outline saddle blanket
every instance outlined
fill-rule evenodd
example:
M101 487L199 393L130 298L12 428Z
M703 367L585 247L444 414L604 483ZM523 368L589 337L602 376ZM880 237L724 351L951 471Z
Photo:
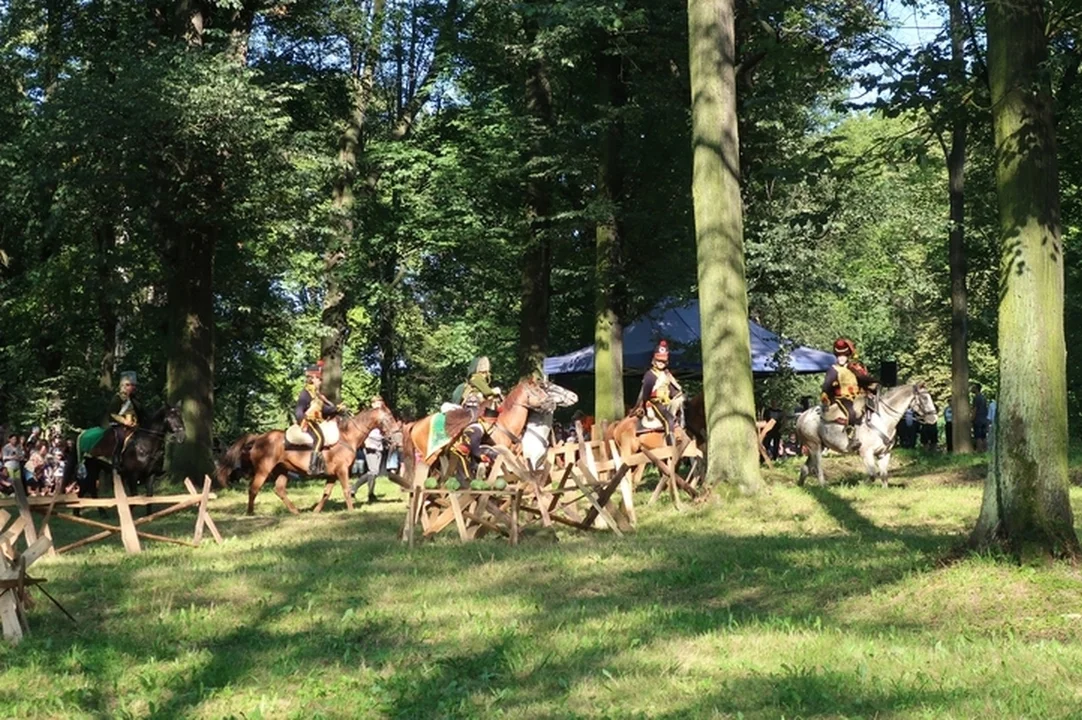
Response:
M314 445L314 441L310 434L305 431L297 424L291 424L285 433L285 439L288 444L310 448ZM339 441L340 435L338 426L335 421L324 421L319 424L324 438L324 449L331 447Z
M446 416L444 412L440 412L435 414L430 424L425 457L430 458L438 451L451 442L452 438L448 436L446 429Z

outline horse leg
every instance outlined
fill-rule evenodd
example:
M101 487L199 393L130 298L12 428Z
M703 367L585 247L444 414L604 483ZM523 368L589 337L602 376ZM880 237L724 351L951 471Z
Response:
M253 475L249 485L248 492L249 496L246 514L250 516L254 515L254 505L256 497L258 493L268 477L268 472L257 470Z
M820 487L825 487L826 484L822 464L822 445L818 445L815 449L814 453L815 461L815 470L816 468L818 482Z
M154 478L153 474L148 474L146 480L146 494L148 498L152 498L154 495ZM145 507L145 515L148 516L152 514L152 504L148 502L148 503Z
M347 512L354 510L354 500L353 496L349 491L349 470L352 463L351 462L344 465L338 472L338 480L343 492L345 499Z
M878 474L882 487L885 488L889 487L887 476L890 458L890 454L888 451L878 459Z
M285 487L288 481L288 474L282 471L275 480L275 492L286 506L290 513L295 514L300 514L300 512L287 496Z

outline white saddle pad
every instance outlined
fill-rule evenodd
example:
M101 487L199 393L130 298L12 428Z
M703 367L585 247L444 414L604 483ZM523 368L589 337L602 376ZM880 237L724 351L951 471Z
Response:
M297 424L291 424L285 433L285 438L288 444L310 447L314 444L312 437ZM324 436L324 448L329 447L335 444L339 441L340 437L339 429L337 423L333 421L324 421L319 424Z

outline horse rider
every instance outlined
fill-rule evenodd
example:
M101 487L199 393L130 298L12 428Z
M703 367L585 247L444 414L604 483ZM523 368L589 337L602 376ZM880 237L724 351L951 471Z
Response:
M483 463L490 464L496 459L497 453L489 447L482 447L482 443L491 433L499 416L498 407L492 404L485 404L481 411L481 417L475 422L470 424L462 433L458 441L453 448L453 452L460 457L464 468L468 469L470 476L474 475L479 464Z
M673 444L673 430L677 423L677 419L672 407L674 402L683 395L682 388L669 369L669 351L667 341L661 340L652 358L651 366L644 375L640 397L645 413L661 419L668 444Z
M866 402L874 397L872 393L878 388L878 381L872 377L863 364L855 359L857 353L854 341L841 336L834 342L833 349L836 361L827 372L822 387L821 397L825 412L832 405L840 409L842 414L837 422L844 425L851 452L859 449L860 442L854 439L855 427L861 420L854 403L863 396Z
M452 402L459 405L476 410L484 401L498 398L502 395L500 388L492 386L491 366L489 358L485 356L479 356L472 361L469 367L467 380L456 387L452 395Z
M106 424L113 429L115 437L112 464L115 469L120 469L125 443L140 425L146 425L146 414L141 404L137 398L137 374L132 371L121 372L118 392L111 400L108 408Z
M312 458L309 464L309 474L316 475L326 471L322 453L324 439L320 423L336 415L341 408L330 401L321 393L323 360L307 367L304 387L299 394L294 414L297 424L313 438Z

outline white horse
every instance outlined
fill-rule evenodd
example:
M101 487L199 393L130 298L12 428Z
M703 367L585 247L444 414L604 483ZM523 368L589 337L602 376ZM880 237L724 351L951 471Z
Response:
M554 411L556 407L569 407L578 402L577 394L545 379L541 385L549 396L540 410L531 409L528 416L527 425L522 435L521 442L522 455L526 460L530 470L540 469L545 461L550 446Z
M862 459L870 480L879 479L883 487L887 487L887 470L896 438L896 428L906 411L911 408L922 423L931 424L937 423L937 411L934 401L922 382L881 390L876 405L876 411L869 416L865 416L855 428L854 437L861 444L857 452ZM809 453L807 462L801 467L798 485L803 485L810 473L815 473L821 486L825 484L822 466L822 453L824 446L842 454L848 454L849 440L841 424L822 421L822 407L813 407L801 413L796 422L797 443L807 446Z

